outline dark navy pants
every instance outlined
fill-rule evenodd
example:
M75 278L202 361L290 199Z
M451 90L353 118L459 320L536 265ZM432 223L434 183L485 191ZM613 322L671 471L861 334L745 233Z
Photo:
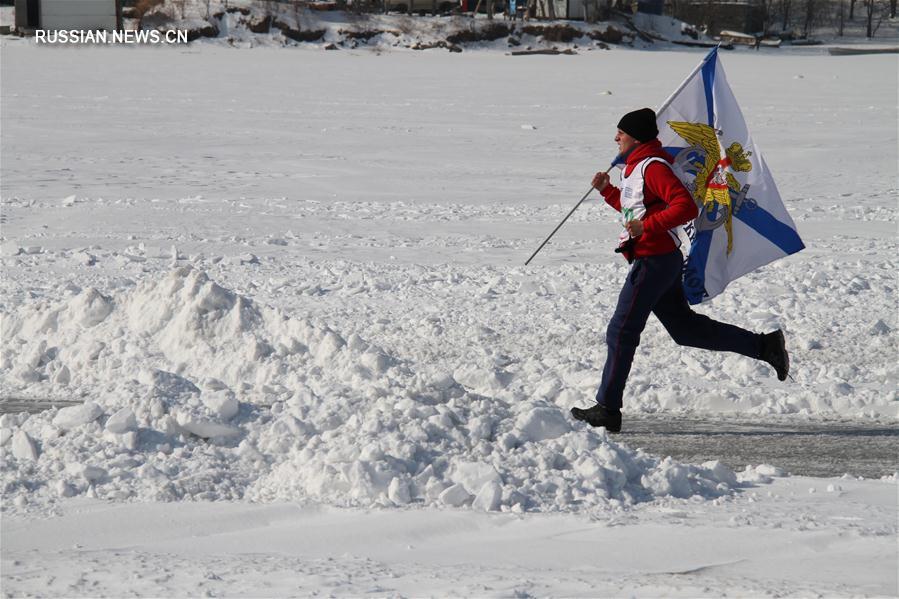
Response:
M732 325L721 323L693 311L688 304L682 288L682 267L683 257L679 249L667 254L636 259L633 263L619 296L615 312L608 326L606 337L608 351L601 382L596 398L598 403L612 410L620 409L625 385L640 338L650 313L655 314L675 342L681 345L717 351L730 351L756 359L760 357L762 336ZM670 368L672 365L658 365L659 368Z

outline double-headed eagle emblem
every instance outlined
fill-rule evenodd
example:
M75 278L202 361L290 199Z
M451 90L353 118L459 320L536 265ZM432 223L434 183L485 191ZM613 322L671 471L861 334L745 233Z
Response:
M748 158L753 153L745 152L741 144L734 142L724 150L725 158L721 158L721 146L718 140L719 131L706 124L698 123L667 121L671 129L692 146L700 150L704 157L703 162L695 161L691 163L697 170L693 188L693 196L697 203L707 214L717 206L725 211L725 228L727 235L727 256L733 250L733 233L732 224L733 208L731 198L731 189L738 191L741 186L729 169L742 172L749 172L753 168Z

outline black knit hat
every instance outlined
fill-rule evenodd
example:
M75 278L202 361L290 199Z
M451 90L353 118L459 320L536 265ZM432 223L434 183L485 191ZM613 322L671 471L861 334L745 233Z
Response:
M640 142L647 142L656 138L659 133L656 122L656 114L651 108L643 108L638 110L627 113L622 117L617 126L620 130L634 138Z

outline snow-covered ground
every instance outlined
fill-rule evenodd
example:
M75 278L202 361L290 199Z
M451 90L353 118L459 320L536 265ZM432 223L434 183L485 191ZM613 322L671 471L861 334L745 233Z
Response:
M349 510L291 504L112 504L78 500L70 503L61 517L36 521L4 518L3 590L16 596L301 596L582 597L615 596L639 597L896 596L895 482L792 478L751 489L731 500L662 502L595 518L552 514L489 514L443 510Z
M616 120L626 110L660 103L702 57L702 52L614 50L570 56L511 57L491 50L458 54L261 48L239 51L208 42L175 48L53 48L5 38L2 43L2 240L0 396L85 401L82 407L0 417L3 458L3 591L12 595L124 595L264 594L545 595L896 594L896 480L782 478L776 463L735 473L721 463L679 464L570 422L567 409L590 403L604 358L603 335L626 265L611 250L616 233L614 214L599 202L580 210L528 268L523 262L610 161ZM898 420L896 333L897 72L895 56L833 57L809 54L737 51L722 55L728 77L808 249L740 280L700 311L757 330L786 329L795 380L780 384L766 366L742 358L677 348L654 321L645 332L624 404L628 415L822 422L893 424Z

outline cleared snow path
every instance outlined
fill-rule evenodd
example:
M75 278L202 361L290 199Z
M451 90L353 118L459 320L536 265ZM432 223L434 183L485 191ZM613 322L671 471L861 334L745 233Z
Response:
M677 461L694 464L716 458L737 471L747 464L776 464L794 475L829 477L848 473L856 476L879 477L899 472L899 430L892 426L851 422L807 423L793 422L771 422L728 419L724 421L670 417L643 417L625 420L625 430L615 438L632 447L638 447L657 455L669 455Z

